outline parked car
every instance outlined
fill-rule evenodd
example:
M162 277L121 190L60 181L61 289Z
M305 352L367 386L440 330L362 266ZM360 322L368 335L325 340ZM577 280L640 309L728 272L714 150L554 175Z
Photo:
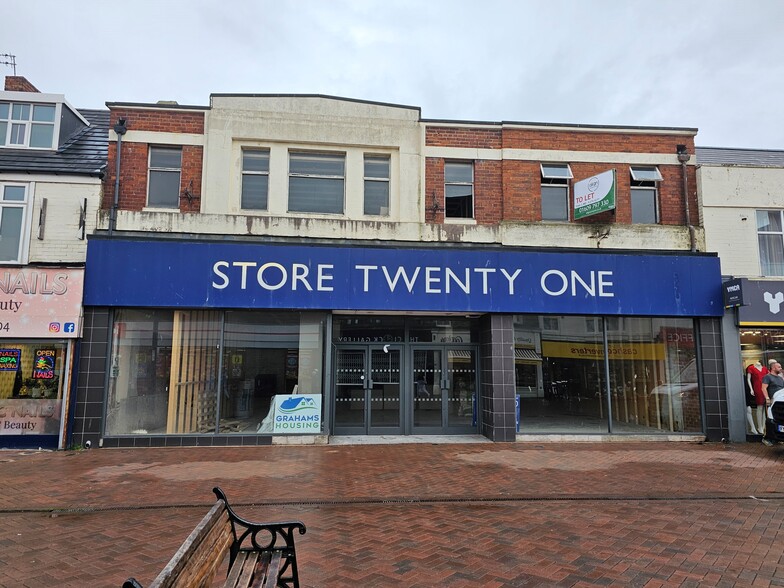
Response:
M774 442L784 442L784 389L775 393L771 398L771 403L767 410L767 417L765 438Z

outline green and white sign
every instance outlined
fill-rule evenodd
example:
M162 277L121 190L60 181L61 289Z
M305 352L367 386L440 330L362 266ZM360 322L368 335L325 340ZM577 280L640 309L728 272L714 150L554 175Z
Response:
M615 170L608 170L584 180L579 181L574 184L574 216L575 220L610 210L615 209L616 205L616 191Z
M306 395L294 394L292 395L275 395L273 402L274 415L272 434L289 433L299 434L306 433L321 433L321 395Z

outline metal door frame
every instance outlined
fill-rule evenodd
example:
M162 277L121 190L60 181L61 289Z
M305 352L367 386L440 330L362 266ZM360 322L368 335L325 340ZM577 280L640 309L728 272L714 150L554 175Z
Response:
M387 344L383 343L342 343L334 345L333 362L333 376L332 385L333 391L332 412L332 434L339 435L406 435L406 427L404 407L406 403L407 388L405 377L408 372L405 349L406 345L402 343ZM371 418L371 394L373 382L370 378L372 350L384 350L385 348L390 351L394 350L400 353L399 411L399 427L374 427ZM338 355L344 350L359 350L364 351L364 373L362 377L364 394L364 412L363 427L338 426L336 417L338 392L339 386L336 381Z
M408 345L409 349L405 381L407 389L405 397L405 426L406 434L421 434L425 435L434 434L469 434L478 432L480 407L479 398L479 392L478 347L473 345L451 345L427 343L421 344L416 343ZM414 427L414 396L415 392L414 377L414 353L419 350L424 351L441 351L441 383L440 381L442 400L442 425L438 427ZM468 351L473 353L474 367L474 393L473 420L477 422L468 426L462 425L449 425L449 402L448 393L451 389L451 382L448 371L449 359L449 351Z

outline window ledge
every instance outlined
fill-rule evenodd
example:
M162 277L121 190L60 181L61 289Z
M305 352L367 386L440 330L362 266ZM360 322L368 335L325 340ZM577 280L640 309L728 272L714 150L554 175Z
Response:
M477 223L476 219L450 218L444 218L444 224L472 225L476 225Z
M179 213L182 211L178 208L160 207L144 207L141 212L165 213Z

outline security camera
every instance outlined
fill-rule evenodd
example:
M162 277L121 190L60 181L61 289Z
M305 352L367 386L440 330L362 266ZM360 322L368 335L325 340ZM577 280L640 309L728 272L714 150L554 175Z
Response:
M86 449L90 449L92 444L90 440L86 440L84 445Z

